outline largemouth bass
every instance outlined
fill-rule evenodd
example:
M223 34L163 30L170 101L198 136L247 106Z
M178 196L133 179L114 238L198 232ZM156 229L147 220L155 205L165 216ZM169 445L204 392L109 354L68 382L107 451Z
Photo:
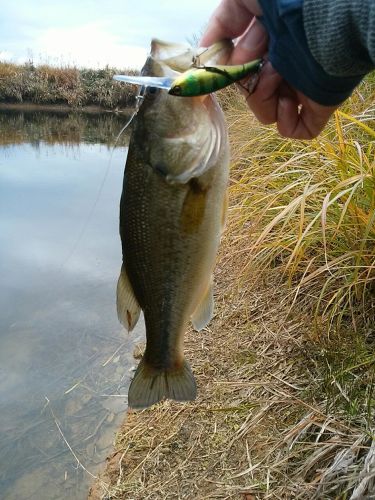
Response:
M200 330L208 324L213 314L213 273L217 251L225 219L229 156L227 129L222 111L212 95L201 97L173 97L162 89L146 88L132 133L125 170L120 207L120 229L123 257L123 262L117 289L117 308L120 321L130 332L137 323L141 308L144 314L147 342L145 352L129 388L128 403L130 408L145 408L165 398L181 401L193 400L196 396L196 382L183 353L184 334L191 319L195 329ZM142 71L143 76L174 77L187 70L194 60L195 53L185 46L171 45L155 40L151 43L151 53ZM200 61L209 64L225 64L232 45L226 41L216 44L200 55Z

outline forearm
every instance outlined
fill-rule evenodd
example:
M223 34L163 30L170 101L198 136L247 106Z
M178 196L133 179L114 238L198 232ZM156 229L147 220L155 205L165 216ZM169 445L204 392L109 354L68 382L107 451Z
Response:
M374 68L374 60L370 57L374 52L374 26L375 2L370 0L362 0L355 2L348 0L281 0L260 0L263 12L262 21L270 35L269 57L274 67L285 79L291 85L316 102L325 105L337 105L346 99L367 72ZM361 21L362 9L368 12L367 23ZM341 19L338 24L336 18Z
M304 25L309 48L314 57L321 65L328 74L339 76L362 76L374 69L375 61L375 2L371 0L304 0L303 7L303 13Z

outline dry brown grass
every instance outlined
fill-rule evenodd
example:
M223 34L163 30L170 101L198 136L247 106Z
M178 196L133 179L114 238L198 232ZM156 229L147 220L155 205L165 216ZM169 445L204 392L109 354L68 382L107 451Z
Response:
M124 108L134 104L137 87L130 85L125 85L113 80L113 74L118 73L134 74L138 72L130 69L122 70L107 67L103 69L82 69L68 66L56 67L45 64L37 66L31 62L21 65L0 61L0 103L30 103L46 105L55 104L61 104L76 108L83 106L96 105L107 109Z
M249 256L242 248L251 247L252 231L261 230L262 221L243 216L252 194L245 201L241 181L241 161L250 159L244 135L236 133L232 135L234 167L231 178L229 219L216 271L216 315L208 328L200 334L190 330L186 335L185 352L197 378L199 394L196 402L182 405L166 402L139 413L129 412L117 439L115 452L109 461L105 477L110 491L101 491L99 486L91 492L91 499L245 499L351 499L370 498L374 492L375 448L372 430L371 390L364 399L369 405L367 413L362 401L354 408L354 400L342 375L349 374L354 384L373 386L371 376L366 381L357 373L358 366L348 366L346 360L358 337L339 336L331 347L331 358L327 354L327 347L315 333L311 310L303 307L290 309L296 291L289 287L278 269L271 266L243 271ZM243 106L229 96L225 104L232 132L245 112ZM262 154L272 156L274 143L264 144ZM247 117L249 130L259 130L259 125ZM336 362L342 369L332 370Z
M316 379L315 365L310 359L310 346L306 340L309 326L303 315L288 319L285 304L285 290L277 277L270 275L259 282L250 281L237 287L242 259L228 257L232 239L227 234L217 271L216 295L217 313L209 329L200 334L189 330L186 340L186 356L191 362L199 386L199 397L196 402L182 405L166 402L143 412L130 412L117 440L115 453L110 459L105 480L111 484L109 492L101 496L100 489L90 498L123 499L218 499L313 498L334 498L323 493L332 487L338 490L347 488L346 467L352 470L351 479L360 471L369 448L370 437L355 424L349 424L345 417L325 411L325 400L319 398L320 381Z

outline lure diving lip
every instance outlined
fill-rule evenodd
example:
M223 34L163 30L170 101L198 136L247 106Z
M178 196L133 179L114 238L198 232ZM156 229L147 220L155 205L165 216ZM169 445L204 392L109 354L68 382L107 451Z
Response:
M174 78L164 77L153 77L145 76L123 75L114 75L113 79L117 81L133 84L143 86L153 87L160 88L166 90L170 90L174 81Z

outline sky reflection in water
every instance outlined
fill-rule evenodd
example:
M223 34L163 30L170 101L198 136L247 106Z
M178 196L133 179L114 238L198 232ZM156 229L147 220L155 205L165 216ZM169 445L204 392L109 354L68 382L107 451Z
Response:
M126 394L131 374L133 344L142 338L142 326L130 338L118 323L115 310L115 288L121 262L121 252L118 231L118 210L126 148L125 144L115 149L108 173L111 150L103 141L113 141L114 135L94 137L86 123L70 142L68 133L55 140L51 139L51 127L41 118L41 114L22 116L9 113L0 117L0 132L6 141L0 148L0 490L5 499L22 498L48 499L85 497L90 477L80 468L59 433L55 419L80 460L91 471L102 462L108 452L116 429L124 418L125 398L113 395ZM53 126L64 130L64 120L76 120L73 115L51 116ZM112 124L113 132L121 129L121 121ZM98 116L95 124L91 124L91 130L98 130ZM24 135L28 129L31 144Z

